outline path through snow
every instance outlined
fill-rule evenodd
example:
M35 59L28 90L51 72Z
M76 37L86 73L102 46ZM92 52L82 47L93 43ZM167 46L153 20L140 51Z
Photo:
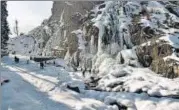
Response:
M47 97L50 97L46 94L42 92L41 92L31 84L30 83L26 81L14 71L9 70L9 69L4 66L1 69L2 77L6 77L6 78L10 79L10 82L2 86L2 110L61 110L71 110L73 109L63 103L57 102Z
M58 110L89 110L101 108L101 110L105 107L104 103L101 102L91 98L88 98L82 97L78 94L68 90L64 90L63 88L64 87L60 88L60 84L63 82L72 80L69 75L64 69L51 66L45 67L45 69L41 70L36 63L31 62L30 64L25 64L25 60L21 60L20 64L14 64L12 60L12 59L8 58L3 58L6 62L2 64L2 77L10 78L10 82L3 86L2 90L2 100L3 98L2 109L5 110ZM60 71L60 79L61 81L59 83L58 77Z

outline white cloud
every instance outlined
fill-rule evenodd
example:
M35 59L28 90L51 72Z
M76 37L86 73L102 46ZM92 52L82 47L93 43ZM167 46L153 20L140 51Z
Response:
M8 13L9 15L7 19L8 19L9 25L12 33L13 31L13 29L15 20L16 18L19 22L19 27L20 32L29 33L27 32L38 26L39 26L43 20L49 18L51 14L52 3L54 2L50 1L8 1L7 4Z

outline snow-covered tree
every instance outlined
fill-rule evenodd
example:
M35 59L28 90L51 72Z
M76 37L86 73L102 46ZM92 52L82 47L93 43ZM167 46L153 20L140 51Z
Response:
M7 8L6 10L7 5L6 1L1 1L1 56L5 55L6 53L7 55L7 42L9 38L8 34L9 36L9 30L10 32L9 27L7 20L8 13Z

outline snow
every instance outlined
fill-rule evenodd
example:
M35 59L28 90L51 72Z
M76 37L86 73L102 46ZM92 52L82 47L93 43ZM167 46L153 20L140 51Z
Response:
M65 2L65 3L70 6L73 5L73 4L68 1Z
M172 55L162 58L166 61L168 59L172 59L178 61L179 63L179 57L178 57L173 53Z
M60 24L61 22L60 27L64 25L63 18L64 20L63 16L64 18L64 10L63 10L60 17Z
M2 76L10 79L10 82L2 86L2 92L7 94L2 94L3 101L2 104L4 109L10 108L14 110L24 110L22 109L30 110L32 109L37 110L41 109L46 110L54 110L58 109L69 110L84 110L88 109L91 110L95 109L104 110L117 110L117 106L109 106L109 103L115 101L119 103L128 107L128 109L135 110L151 109L154 108L157 110L163 109L164 110L175 110L179 108L178 99L174 99L168 97L158 98L154 96L171 96L178 95L179 89L179 79L169 79L161 77L152 72L148 69L142 68L134 68L123 65L116 64L108 55L103 55L103 58L108 58L108 61L104 61L101 59L104 65L103 70L108 64L109 66L107 69L109 73L103 76L99 83L98 87L103 87L103 89L108 89L108 91L112 90L110 88L113 84L117 83L124 82L123 87L128 88L128 92L106 92L90 90L85 90L84 83L83 79L80 73L69 72L60 67L56 67L49 65L45 66L44 70L41 70L36 63L32 62L25 64L25 56L23 61L21 59L19 64L13 63L12 59L8 57L3 57L2 70ZM79 86L81 93L79 94L74 92L66 88L66 84L70 84L72 86ZM133 92L138 91L136 90L141 89L147 91L147 93L138 94ZM117 86L119 87L113 90L119 90L121 86ZM22 104L19 106L15 106L19 104L18 103ZM23 57L19 57L23 59Z
M123 88L127 89L127 91L132 92L136 92L140 89L142 89L147 92L148 95L155 96L172 96L178 95L179 89L178 82L179 84L178 79L171 79L163 78L159 76L147 69L137 68L126 67L124 66L115 65L112 67L113 69L108 68L109 74L108 74L102 78L99 82L98 87L103 87L101 88L107 87L111 87L116 84L121 85L120 82L124 83L122 84ZM174 86L169 86L172 85Z
M146 27L151 26L150 23L150 21L145 18L142 18L141 21L142 24L143 22L143 26Z
M139 14L139 13L141 9L141 5L140 7L139 2L135 1L137 2L133 1L135 2L129 2L131 1L127 2L124 6L125 7L127 12L126 12L128 15L133 14Z
M179 48L179 34L172 34L174 35L170 34L166 34L168 35L158 38L160 39L168 42L171 46L175 48Z
M150 46L151 45L151 41L149 41L147 42L143 43L139 46Z
M124 105L128 107L128 109L137 110L145 110L143 109L152 110L150 109L158 110L162 110L160 109L167 110L177 110L179 106L178 105L178 100L172 100L172 102L170 99L164 98L160 98L162 99L158 98L158 99L156 98L151 97L151 98L145 94L140 94L128 93L122 92L120 93L108 93L104 94L108 96L105 96L104 100L105 104L108 104L112 102L116 102ZM99 97L99 93L98 92L90 91L92 92L91 95L93 92L93 97L99 98L97 97ZM100 94L102 94L101 92ZM171 101L171 103L169 102Z
M7 68L3 66L1 69L1 74L3 77L7 77L10 81L10 82L2 86L2 100L3 100L1 104L2 104L2 110L40 110L59 110L59 108L63 109L64 110L68 110L72 109L64 104L58 103L48 98L48 95L41 92L37 90L34 86L27 82L22 79L21 76L17 75L15 71L12 71Z
M24 35L25 36L18 36L14 38L10 38L8 42L9 43L8 48L9 52L11 53L15 51L17 54L29 55L33 55L37 54L38 48L37 50L37 45L34 43L36 42L34 38L32 36L28 36Z
M84 38L83 37L83 31L79 29L74 31L70 32L72 33L75 33L77 35L78 39L78 49L83 50L85 49L85 43L86 43Z
M47 30L50 28L48 26L44 26L44 29Z
M110 51L111 49L111 54L114 55L118 53L121 49L119 45L116 43L112 43L111 46Z
M67 89L64 85L65 84L69 84L74 86L76 85L80 86L79 85L83 86L84 84L82 84L74 79L71 79L71 75L67 71L62 68L51 66L46 66L44 70L40 70L40 69L36 63L30 62L30 64L25 64L24 60L20 60L20 64L14 64L11 58L7 57L3 57L2 72L2 76L7 78L10 79L10 82L2 86L2 92L7 94L2 94L3 101L2 103L3 107L2 105L3 110L9 109L16 110L33 110L31 109L37 110L41 109L46 110L57 110L61 109L66 110L83 110L90 109L88 110L107 108L103 103L97 100L88 98L80 95Z
M129 62L130 59L136 59L137 60L138 59L136 54L135 50L131 49L125 49L127 50L123 50L120 52L122 56L124 59L124 60L126 63Z
M119 51L125 48L124 42L122 41L125 41L129 47L132 47L133 45L130 39L131 36L129 32L128 25L129 24L131 23L131 18L129 17L126 18L126 17L123 12L123 8L119 6L122 4L116 1L106 1L104 2L105 6L104 8L98 10L97 8L93 9L97 12L100 11L103 13L97 15L97 16L90 21L94 22L93 26L97 27L99 29L98 40L98 50L97 54L101 54L105 52L113 55L117 53L117 51ZM104 36L105 28L106 27L112 31L113 35L112 35L108 37L112 37L109 45L106 46L102 40L103 34ZM119 31L119 35L115 35L117 31ZM123 32L123 29L126 29L127 31L128 32ZM117 44L117 42L120 42L120 44ZM136 7L135 4L134 5L133 3L134 7ZM116 47L116 49L113 48ZM130 8L132 7L127 7ZM118 14L119 13L121 14ZM114 42L111 42L112 41Z

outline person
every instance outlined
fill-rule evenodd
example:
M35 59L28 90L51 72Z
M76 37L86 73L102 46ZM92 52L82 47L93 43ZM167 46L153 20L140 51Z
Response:
M27 60L27 64L29 64L29 60Z
M127 8L123 7L124 14L127 15L126 10L126 9Z
M42 62L40 62L40 68L43 69L44 67L44 63Z
M30 60L32 60L32 57L30 55Z
M19 57L18 59L15 55L14 59L15 63L19 63Z
M82 72L83 77L85 77L86 67Z
M160 27L160 22L161 21L157 20L157 25L159 29Z
M73 87L67 84L67 88L78 93L80 93L80 89L77 87Z

